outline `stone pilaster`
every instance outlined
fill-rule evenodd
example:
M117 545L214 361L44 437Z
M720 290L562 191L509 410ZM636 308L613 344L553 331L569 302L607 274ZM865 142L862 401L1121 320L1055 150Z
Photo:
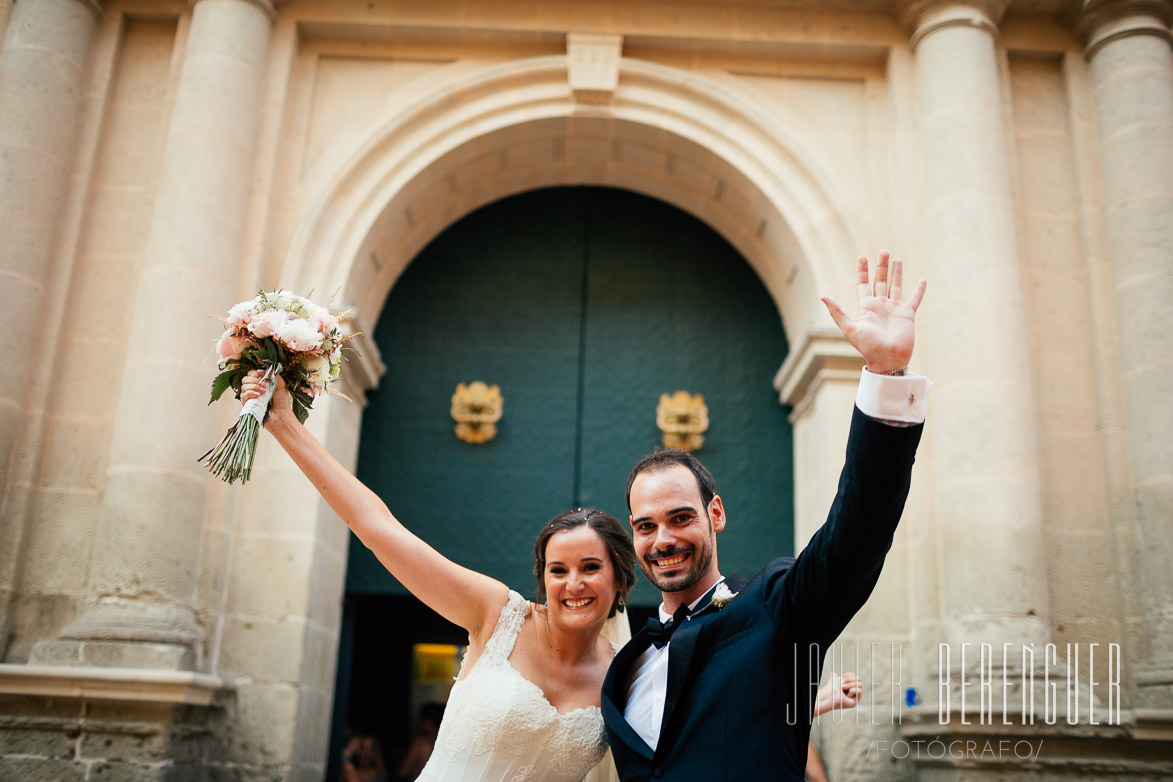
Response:
M223 311L239 294L237 266L243 238L264 69L274 11L264 0L198 0L194 5L141 275L130 309L133 313L90 576L95 605L62 631L58 640L35 645L32 663L186 669L200 666L201 635L193 614L209 475L196 462L186 417L206 408L209 373L209 314ZM215 437L209 413L208 441Z
M7 31L0 57L0 238L0 331L27 344L34 342L55 238L58 216L66 192L84 90L85 71L98 11L96 3L79 0L38 0L5 9ZM31 350L14 350L0 367L0 487L5 481L33 357Z
M791 419L795 452L804 456L795 460L795 551L801 551L825 521L827 509L834 496L840 470L863 359L836 328L810 329L804 332L799 343L793 346L773 382L781 403L792 407Z
M1136 673L1138 706L1173 708L1173 567L1173 524L1173 404L1173 263L1169 262L1173 245L1173 53L1170 30L1173 8L1167 1L1085 0L1079 20L1091 73L1098 125L1107 240L1112 270L1136 513L1140 536L1140 568L1148 641L1143 668Z
M929 428L936 457L935 488L941 564L941 613L947 643L1044 643L1049 635L1042 506L1027 333L1028 325L1019 264L1011 178L995 47L996 25L1006 3L945 1L908 3L906 18L912 33L918 89L923 170L924 244L931 290L925 301L932 326L922 337L932 363L934 418L969 425Z
M933 497L939 576L940 641L953 650L949 660L937 659L937 680L920 682L922 700L936 712L940 681L962 681L961 650L985 643L1000 652L1004 643L1041 649L1051 636L1033 386L1027 337L1029 325L1017 244L1013 189L996 50L997 23L1007 3L911 2L905 10L914 50L922 156L923 245L930 288L923 311L929 327L922 336L933 377L932 418L954 426L929 426L927 433L934 456ZM952 718L962 719L955 690L945 710ZM1011 655L1008 676L1013 684L1019 667ZM972 674L975 655L963 666Z
M10 467L31 374L42 313L42 303L54 251L60 213L68 188L74 148L79 130L89 52L100 8L93 0L47 0L21 3L15 8L10 0L0 0L0 333L24 349L13 349L0 365L0 538L8 544L0 559L0 650L8 637L9 604L22 550L21 518L14 518L6 494Z

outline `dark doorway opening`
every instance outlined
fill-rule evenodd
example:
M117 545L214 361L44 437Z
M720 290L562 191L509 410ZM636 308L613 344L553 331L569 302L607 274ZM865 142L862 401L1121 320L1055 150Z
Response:
M420 643L464 646L468 642L467 632L447 621L411 595L348 594L344 602L343 640L340 646L335 692L335 712L327 779L339 780L347 733L373 736L379 740L390 780L397 779L396 773L414 729L412 710L404 707L411 699L413 648ZM344 713L346 720L337 719Z
M490 575L532 599L532 542L542 523L573 506L599 507L623 521L626 473L637 459L661 443L655 410L661 394L683 390L704 395L711 424L698 455L715 474L732 526L720 538L722 569L747 574L794 548L791 426L770 382L788 352L780 315L760 280L738 252L700 220L665 203L626 191L591 187L566 187L528 192L488 205L453 224L417 256L394 286L373 333L388 369L364 412L357 474L411 530L453 561ZM467 636L420 605L352 536L335 705L331 768L339 766L345 726L382 737L389 759L411 739L409 694L414 643L467 643ZM477 446L454 435L449 406L455 386L477 380L499 386L505 402L496 438ZM642 577L629 602L633 628L654 612L660 597Z

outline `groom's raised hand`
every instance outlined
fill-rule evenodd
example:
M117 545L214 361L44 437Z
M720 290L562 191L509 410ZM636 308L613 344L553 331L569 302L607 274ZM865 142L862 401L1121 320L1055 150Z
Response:
M913 351L915 334L914 322L915 314L927 287L927 282L921 279L907 301L901 301L902 289L902 261L894 258L889 269L889 252L880 252L874 276L869 274L869 262L866 256L858 258L857 279L858 314L852 319L833 298L826 296L821 297L832 317L850 343L863 355L869 371L876 373L893 373L907 368Z

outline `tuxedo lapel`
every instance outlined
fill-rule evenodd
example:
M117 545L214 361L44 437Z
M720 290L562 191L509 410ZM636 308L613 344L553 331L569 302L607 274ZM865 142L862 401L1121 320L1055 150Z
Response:
M653 751L639 734L633 729L624 716L627 695L626 686L632 667L643 652L651 644L646 628L641 630L621 648L612 662L608 675L605 680L601 698L601 710L606 724L615 737L632 750L650 761L653 756Z
M669 648L668 670L664 712L662 720L659 748L671 743L665 741L665 729L679 700L702 626L709 617L709 614L693 616L686 621L685 625L673 634Z
M739 575L735 573L727 577L725 581L730 591L736 594L744 590L748 582Z
M698 606L682 627L672 636L669 649L668 679L663 720L661 724L661 740L658 746L663 747L670 742L664 742L665 730L683 691L702 627L708 621L717 614L718 610L709 602ZM739 576L733 575L725 579L725 585L736 594L745 588L747 582Z

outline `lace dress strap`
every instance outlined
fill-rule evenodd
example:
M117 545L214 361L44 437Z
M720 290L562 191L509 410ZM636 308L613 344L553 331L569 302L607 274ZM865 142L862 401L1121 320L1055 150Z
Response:
M507 661L530 609L529 602L517 592L509 590L508 599L501 611L500 617L481 657L493 664L501 664Z

